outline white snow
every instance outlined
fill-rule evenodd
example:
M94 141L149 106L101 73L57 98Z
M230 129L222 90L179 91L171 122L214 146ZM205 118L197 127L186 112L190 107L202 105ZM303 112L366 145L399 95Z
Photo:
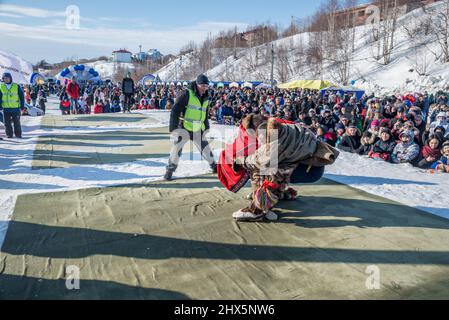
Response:
M370 193L379 196L449 219L449 197L447 197L447 190L449 190L449 180L447 174L431 174L423 170L414 167L408 164L402 164L396 165L381 161L378 161L345 152L342 152L336 163L332 166L327 167L325 177L330 179Z
M102 79L113 79L114 74L116 74L119 69L133 71L135 68L134 64L130 63L118 63L101 60L94 62L88 63L85 65L94 68L100 75Z

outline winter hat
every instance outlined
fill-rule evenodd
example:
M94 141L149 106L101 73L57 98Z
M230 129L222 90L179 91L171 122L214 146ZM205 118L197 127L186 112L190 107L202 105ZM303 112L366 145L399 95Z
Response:
M440 131L444 134L443 135L446 133L446 129L442 126L437 126L434 131Z
M374 120L372 121L370 126L373 127L379 127L380 126L380 122L378 120Z
M445 112L441 112L437 115L437 119L438 117L442 117L447 118L447 114Z
M381 129L380 134L385 133L389 134L390 136L391 134L391 132L389 128L384 127L384 128Z
M410 139L414 139L414 132L409 130L406 130L402 132L399 137L402 138L404 136L406 136L410 138Z
M341 123L338 123L336 126L336 130L338 131L339 130L345 130L345 126Z
M12 77L11 73L7 72L5 72L2 77L2 79L6 77L11 79L12 81Z
M391 123L389 119L382 119L380 123L380 126L383 127L389 127Z
M209 81L209 80L206 75L202 74L197 77L196 82L199 85L203 85L211 83Z

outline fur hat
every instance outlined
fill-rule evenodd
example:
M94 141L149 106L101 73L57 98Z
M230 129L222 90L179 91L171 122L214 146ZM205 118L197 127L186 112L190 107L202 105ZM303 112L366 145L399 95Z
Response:
M410 130L404 130L400 135L399 137L402 138L404 136L406 136L410 138L410 139L414 139L414 132Z

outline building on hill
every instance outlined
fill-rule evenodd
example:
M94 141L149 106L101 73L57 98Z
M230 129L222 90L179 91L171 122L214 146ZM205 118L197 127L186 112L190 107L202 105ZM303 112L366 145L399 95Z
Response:
M388 1L383 0L379 1L375 1L372 3L363 4L350 9L337 11L336 14L337 21L347 16L348 12L350 14L350 18L356 19L354 25L358 26L366 24L369 20L369 17L373 14L371 10L367 10L369 6L377 6L378 8L382 8L387 6L390 8L394 8L396 5L401 15L405 14L420 7L436 2L441 0L390 0ZM381 20L383 19L382 14L385 10L381 10Z
M132 53L124 49L119 49L121 50L114 51L112 54L113 58L113 62L124 63L131 63L132 61Z
M154 61L162 59L164 56L159 50L155 49L151 49L146 52L140 52L134 55L134 58L139 61L145 61L150 60Z

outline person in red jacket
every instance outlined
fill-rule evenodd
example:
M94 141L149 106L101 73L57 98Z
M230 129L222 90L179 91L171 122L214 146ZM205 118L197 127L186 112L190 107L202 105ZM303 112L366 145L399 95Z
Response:
M66 89L66 91L70 99L71 104L70 107L70 114L77 114L78 112L78 100L80 96L80 89L78 84L76 81L76 77L72 77L72 78Z
M100 101L95 105L94 110L94 114L102 114L104 111L104 105L102 100Z

